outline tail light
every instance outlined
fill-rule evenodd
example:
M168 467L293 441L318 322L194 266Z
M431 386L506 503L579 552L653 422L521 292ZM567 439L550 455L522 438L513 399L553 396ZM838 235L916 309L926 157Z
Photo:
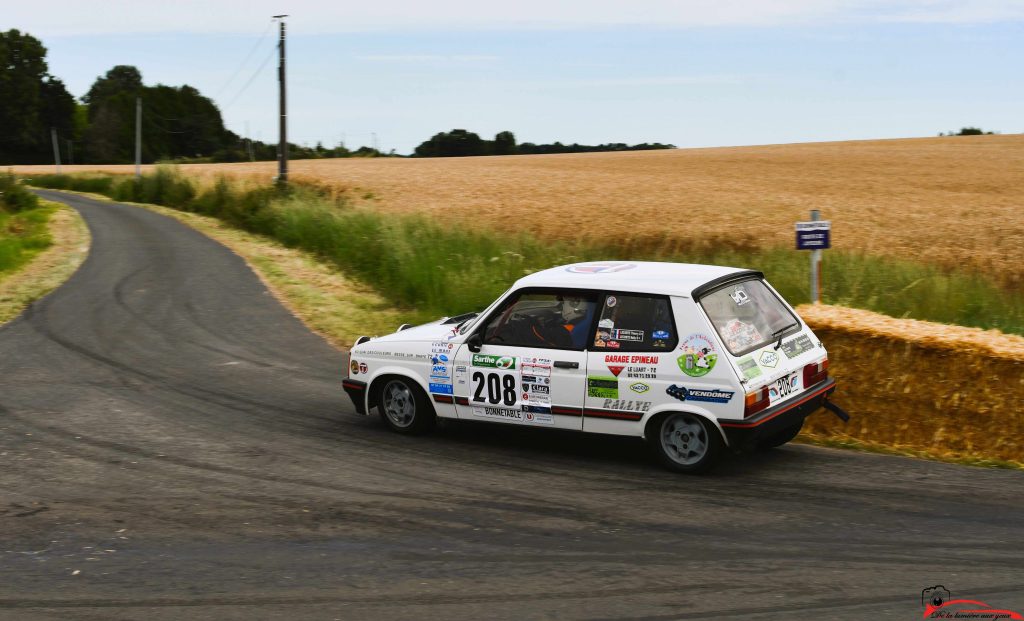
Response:
M764 410L770 405L769 394L769 389L767 385L761 388L746 394L745 403L744 418L748 418L759 412Z
M803 370L803 385L805 388L810 387L823 381L828 378L828 367L829 365L827 357L819 362L806 365Z

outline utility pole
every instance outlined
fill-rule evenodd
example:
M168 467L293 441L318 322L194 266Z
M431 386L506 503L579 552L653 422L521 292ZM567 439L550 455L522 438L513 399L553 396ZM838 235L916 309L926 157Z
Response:
M141 162L142 140L141 126L142 104L141 97L136 97L136 133L135 156L135 178L137 179L141 178Z
M282 186L287 184L288 176L288 154L287 131L286 86L286 55L285 51L286 33L286 26L284 20L289 15L277 15L272 18L279 20L280 35L279 48L279 96L280 100L279 135L279 170L277 183Z
M59 146L56 127L51 127L51 138L53 147L55 164L56 168L56 173L59 174L61 173L61 164Z

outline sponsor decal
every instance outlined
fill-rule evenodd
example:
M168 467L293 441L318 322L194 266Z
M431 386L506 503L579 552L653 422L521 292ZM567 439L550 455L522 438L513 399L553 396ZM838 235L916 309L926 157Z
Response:
M755 326L751 324L745 323L737 319L731 319L722 330L722 334L730 350L735 351L742 350L762 340L762 336Z
M549 412L543 412L525 411L523 415L525 422L530 423L554 425L554 420L552 414Z
M521 357L519 360L521 373L525 376L546 377L551 375L552 360L543 358Z
M532 392L538 394L542 394L546 395L549 394L550 388L549 386L536 384L524 384L524 389Z
M666 340L671 338L671 334L667 331L661 330L657 330L652 333L652 338L659 340Z
M616 306L617 302L617 300L615 296L608 296L606 300L606 304L608 307L612 307Z
M354 375L359 373L359 365L357 361L353 360L350 363L350 372Z
M439 354L438 358L440 362L446 363L449 361L449 357L445 354Z
M657 371L655 367L640 366L640 367L631 366L626 368L626 378L631 379L657 379Z
M644 394L650 390L650 386L642 382L635 382L629 386L630 390L636 393L640 394Z
M625 368L624 366L619 366L607 365L612 374L617 378Z
M688 388L676 385L671 385L666 389L666 393L670 396L681 401L692 401L718 403L727 403L731 400L735 393L734 391L727 391L718 389Z
M792 359L813 348L813 345L810 339L807 335L801 335L796 338L782 344L781 348L787 357L787 358Z
M652 403L648 401L620 400L616 399L605 399L602 408L606 409L623 411L644 412L649 411Z
M641 330L634 330L616 329L611 331L610 338L614 340L623 341L641 342L644 341L644 332Z
M524 412L520 409L493 407L481 407L477 406L472 408L473 415L478 417L505 420L524 421Z
M430 393L445 394L449 395L453 394L453 386L449 383L433 383L433 382L429 384Z
M448 377L448 370L447 366L440 364L436 364L432 366L431 372L431 376L436 377Z
M486 367L490 368L503 369L507 370L516 368L516 358L508 356L502 356L474 354L472 358L472 366Z
M656 340L652 342L652 347L660 349L664 349L668 347L668 345L667 341L661 340Z
M614 354L605 355L605 363L636 364L658 364L659 360L658 356L644 355Z
M567 267L566 271L570 273L587 274L613 273L633 269L637 265L630 263L605 262L601 263L580 264Z
M730 296L733 300L737 306L742 306L750 302L750 298L746 291L741 287L737 287L734 291Z
M777 353L771 350L766 350L761 353L759 360L759 363L766 368L775 368L779 360L779 357Z
M942 584L924 588L921 594L921 604L924 610L922 619L1004 619L1023 620L1024 616L1019 612L1007 609L995 608L984 602L978 600L955 598Z
M738 361L739 368L747 380L753 379L762 375L762 371L761 370L751 356L747 356Z
M617 378L613 377L587 377L587 393L590 397L610 399L618 399L619 395Z
M608 341L607 343L607 347L613 349L619 349L621 344L617 341Z
M363 362L362 362L360 363L359 364L359 372L363 374L367 374L368 372L368 367L367 363Z
M710 338L702 334L690 334L683 342L680 348L684 353L677 358L677 364L682 372L692 377L700 377L708 374L715 366L718 356L714 345Z

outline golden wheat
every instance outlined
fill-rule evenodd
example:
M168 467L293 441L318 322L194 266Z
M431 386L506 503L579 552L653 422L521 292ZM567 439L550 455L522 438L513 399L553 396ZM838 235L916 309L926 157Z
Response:
M550 239L638 239L663 235L691 242L706 240L765 246L791 246L794 221L807 219L809 209L818 209L833 222L833 247L954 266L970 265L1018 282L1024 274L1024 135L999 135L611 153L428 159L352 159L292 161L292 177L324 184L384 211L425 213L456 226L475 226L507 231L526 231ZM183 172L205 178L221 175L269 181L276 170L275 162L181 166ZM67 169L130 172L131 166L75 166ZM14 167L18 173L48 172L52 167Z

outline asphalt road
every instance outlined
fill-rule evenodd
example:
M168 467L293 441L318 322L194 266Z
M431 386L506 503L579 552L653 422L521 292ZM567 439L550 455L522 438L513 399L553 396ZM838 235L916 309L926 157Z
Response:
M1024 474L801 446L731 460L712 476L687 477L660 470L636 441L473 424L450 425L425 438L406 438L390 433L378 419L356 416L340 385L345 356L312 334L279 305L237 256L176 221L136 208L41 192L78 208L93 231L92 254L70 281L0 330L0 619L589 619L919 619L921 588L943 583L953 594L1024 612Z

